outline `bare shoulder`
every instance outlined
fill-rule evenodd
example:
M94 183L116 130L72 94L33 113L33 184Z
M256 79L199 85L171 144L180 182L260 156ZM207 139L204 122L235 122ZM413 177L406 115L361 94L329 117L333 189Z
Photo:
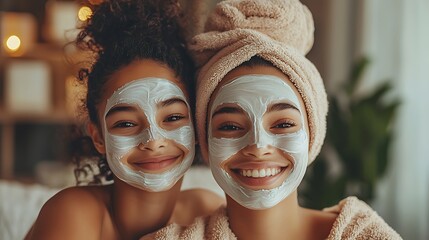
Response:
M103 216L107 210L108 198L108 187L103 187L73 187L65 189L59 192L46 202L42 208L37 219L28 235L26 239L90 239L95 238L99 235L103 220Z
M338 216L338 214L336 213L317 210L309 209L303 209L303 211L306 221L308 224L307 226L309 229L308 233L312 233L309 239L326 239L330 233L336 220Z
M207 216L211 214L215 211L221 206L226 204L225 198L219 195L214 192L204 189L190 189L181 192L179 197L173 217L175 217L175 222L180 224L187 225L193 222L194 218L202 216Z

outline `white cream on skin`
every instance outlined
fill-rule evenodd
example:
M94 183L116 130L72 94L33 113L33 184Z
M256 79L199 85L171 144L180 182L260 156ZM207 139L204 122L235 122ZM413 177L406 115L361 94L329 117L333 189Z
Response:
M183 92L180 88L169 80L157 78L145 78L129 82L114 92L107 102L104 114L104 129L106 149L106 155L109 166L114 174L123 181L131 185L147 191L156 192L164 191L170 189L184 174L191 165L195 154L195 142L193 125L191 121L185 126L169 131L165 130L158 125L156 119L158 103L171 99L176 98L183 100L190 110L189 105ZM161 173L148 173L132 169L126 165L122 163L122 157L141 143L145 144L150 140L158 140L165 139L172 140L182 145L188 150L181 163L166 171ZM137 135L129 136L120 136L111 134L108 132L105 119L107 114L112 108L119 104L133 104L139 106L143 111L149 123L150 128L144 130ZM187 116L191 119L191 116Z
M275 76L267 75L244 75L223 86L212 103L208 133L209 159L211 169L215 179L225 192L238 203L243 206L250 209L266 209L274 206L286 198L290 193L296 189L302 180L307 167L308 157L308 147L309 143L307 134L304 127L304 118L302 114L302 108L297 96L289 85L288 85L281 79ZM293 158L293 167L284 182L278 187L271 189L253 190L243 186L230 176L230 174L221 167L223 162L227 160L244 148L254 144L256 144L258 148L270 145L283 151ZM211 117L218 106L228 103L237 104L247 113L253 126L244 136L237 138L219 138L213 137L211 121ZM264 129L262 119L269 105L284 102L294 105L299 110L301 118L302 128L294 133L278 134L272 134ZM262 170L241 172L241 175L245 175L257 177L262 174L268 174L273 175L278 173L278 169L266 169Z

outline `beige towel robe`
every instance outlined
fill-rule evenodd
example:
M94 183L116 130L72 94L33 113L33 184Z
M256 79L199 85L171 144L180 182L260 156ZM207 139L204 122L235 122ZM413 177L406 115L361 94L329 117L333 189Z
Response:
M338 217L334 223L329 235L327 239L332 240L341 240L339 239L349 240L353 239L360 240L366 240L370 239L377 240L391 240L402 239L380 216L365 203L354 197L348 197L340 202L339 204L323 210L330 212L337 213ZM223 206L210 216L196 218L193 224L186 226L180 226L176 224L171 224L151 234L142 237L141 240L157 239L160 240L201 240L205 239L210 240L236 240L236 237L229 227L228 217L226 215L226 210Z

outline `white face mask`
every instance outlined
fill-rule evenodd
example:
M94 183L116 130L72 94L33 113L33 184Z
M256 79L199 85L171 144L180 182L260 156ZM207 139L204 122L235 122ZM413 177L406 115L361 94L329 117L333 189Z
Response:
M165 79L153 78L143 78L126 84L114 92L107 102L104 114L104 129L106 149L106 155L109 166L114 174L123 181L134 186L147 191L158 192L170 189L184 174L191 165L195 154L195 143L193 126L191 121L186 125L170 131L165 130L158 126L156 119L157 111L157 104L166 100L174 98L178 98L184 101L190 109L185 96L181 89L171 82ZM122 163L122 158L129 152L141 143L145 144L150 140L158 140L163 139L172 140L185 147L188 151L181 163L166 171L161 173L147 173L135 170ZM150 125L150 129L144 129L141 133L131 136L121 136L110 134L107 129L106 120L106 115L112 108L119 104L132 104L136 105L142 109Z
M301 107L298 98L291 88L281 79L277 77L268 75L246 75L240 77L225 85L220 89L212 104L210 115L210 119L208 132L209 160L211 169L215 179L218 183L229 196L241 205L250 209L266 209L274 206L286 198L290 193L296 189L302 180L307 167L308 157L308 137L304 127L304 120ZM258 148L270 145L279 149L289 155L293 158L293 167L286 179L281 185L273 189L253 190L245 187L241 185L230 176L228 172L221 167L223 162L227 160L244 148L254 144L256 144ZM213 137L212 130L211 117L218 106L229 103L238 104L248 115L253 127L244 136L237 138L217 138ZM267 132L263 126L262 120L268 106L280 102L286 102L293 105L298 109L301 115L302 128L296 132L284 134L274 134Z

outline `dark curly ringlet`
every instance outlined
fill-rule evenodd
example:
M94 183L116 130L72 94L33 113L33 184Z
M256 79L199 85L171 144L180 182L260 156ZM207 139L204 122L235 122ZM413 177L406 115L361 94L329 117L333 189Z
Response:
M84 108L88 111L90 121L100 126L96 108L101 99L105 84L113 73L136 60L149 59L155 60L171 68L187 88L190 99L194 99L193 94L194 82L193 63L187 51L184 35L184 27L181 22L181 12L178 0L112 0L104 1L99 5L91 6L93 14L81 27L75 43L80 50L88 51L94 55L95 59L90 67L80 69L78 77L81 82L87 85L87 94ZM189 101L193 110L193 101Z
M94 14L83 26L76 40L76 44L80 49L93 51L96 55L96 60L90 69L81 69L79 75L80 80L87 81L88 89L86 105L91 122L98 123L95 107L99 102L105 83L114 72L136 60L143 59L153 59L165 64L176 72L177 76L182 80L188 89L188 93L192 93L193 81L193 67L191 59L187 52L182 28L180 24L180 7L177 0L112 0L93 7Z

